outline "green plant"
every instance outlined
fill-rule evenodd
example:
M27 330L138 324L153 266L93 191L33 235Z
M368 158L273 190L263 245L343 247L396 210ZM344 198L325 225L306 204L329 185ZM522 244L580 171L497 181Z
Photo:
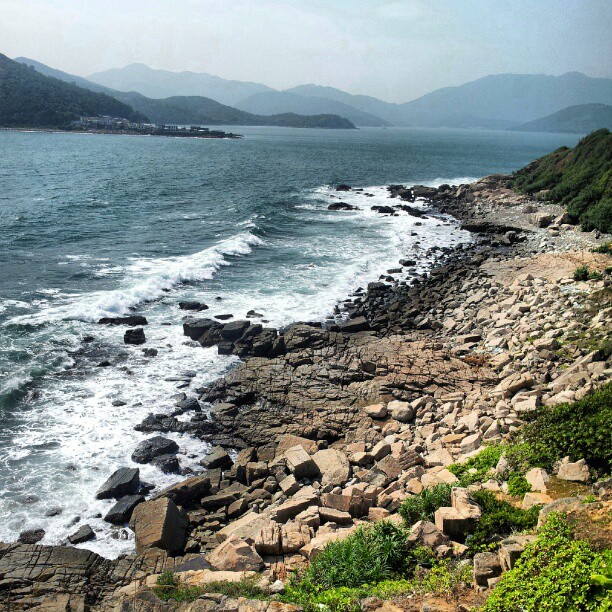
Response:
M589 494L585 496L582 501L583 504L588 504L593 503L597 501L597 497L596 496L592 494Z
M398 511L403 520L405 525L409 527L420 520L425 520L432 521L436 510L441 506L450 506L451 486L446 484L439 484L433 487L425 489L420 493L409 497L403 502Z
M588 280L589 276L589 269L587 265L583 265L574 269L573 278L576 281L584 281Z
M523 497L527 492L531 491L531 486L522 474L514 472L509 475L508 482L508 494L513 497Z
M607 555L597 555L586 542L573 540L571 529L563 518L554 512L548 518L536 541L528 546L512 570L504 574L482 608L483 612L538 612L547 610L553 612L584 612L610 610L612 603L611 592L601 585L600 576L606 577L605 572L610 568Z
M482 513L480 520L466 537L466 544L470 555L496 547L499 541L515 532L529 530L535 527L537 523L540 507L536 506L527 510L518 508L507 502L499 499L490 491L482 490L473 493L473 497L477 504L481 507Z
M382 521L372 526L362 527L345 539L329 543L315 558L300 578L300 584L303 590L309 585L313 588L355 587L368 583L375 583L387 579L404 575L415 564L414 555L407 543L407 533L405 529L387 521Z
M522 427L515 440L526 445L523 449L525 462L532 466L542 467L550 470L555 462L567 455L573 461L584 458L590 466L603 473L609 473L612 469L612 436L610 436L610 426L612 422L612 383L608 383L593 393L576 402L552 407L543 407L532 413L533 420Z
M448 468L459 480L459 485L465 487L478 482L482 482L489 479L491 469L495 467L499 461L505 449L500 445L492 445L486 447L474 457L470 458L467 462L460 464L451 464Z
M612 255L612 241L604 243L603 243L597 247L593 248L591 252L598 253Z

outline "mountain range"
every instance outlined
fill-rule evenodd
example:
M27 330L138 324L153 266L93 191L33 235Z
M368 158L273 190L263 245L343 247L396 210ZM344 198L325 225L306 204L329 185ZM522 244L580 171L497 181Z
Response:
M32 66L39 72L93 91L111 96L158 123L195 123L247 125L284 125L334 127L349 127L349 123L366 127L400 126L537 130L540 124L542 131L565 131L585 133L606 125L606 111L596 105L612 105L612 79L589 77L581 73L571 72L559 76L520 74L491 75L459 86L442 88L403 104L391 103L369 96L351 94L335 88L308 84L281 91L275 90L263 84L224 79L204 73L155 70L143 64L132 64L123 68L99 72L83 78L50 68L34 60L21 57L15 60Z
M225 80L203 73L162 71L152 69L142 64L133 64L123 68L90 74L89 81L123 91L135 91L158 99L169 95L203 95L250 113L265 115L288 112L303 114L329 113L346 117L358 126L379 126L383 125L429 127L496 128L514 128L572 106L597 103L612 104L612 79L593 78L577 72L572 72L557 76L537 74L502 74L489 76L455 87L446 87L402 104L389 103L370 96L354 95L334 88L308 84L281 91L256 83Z

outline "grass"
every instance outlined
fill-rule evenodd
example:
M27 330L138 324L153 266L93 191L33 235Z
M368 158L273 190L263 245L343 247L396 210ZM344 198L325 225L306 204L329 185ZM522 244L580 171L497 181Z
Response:
M477 482L483 482L492 477L491 470L495 468L501 457L504 449L501 445L492 445L486 447L474 457L470 458L467 462L460 464L452 464L447 469L458 478L460 486L466 487Z
M439 484L433 487L425 489L419 494L409 497L403 502L398 511L406 526L410 527L417 522L421 520L433 521L435 512L440 507L450 505L451 493L452 486L445 484Z

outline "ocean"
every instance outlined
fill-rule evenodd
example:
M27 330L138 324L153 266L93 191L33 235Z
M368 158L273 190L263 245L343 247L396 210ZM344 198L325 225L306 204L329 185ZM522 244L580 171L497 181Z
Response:
M43 544L56 544L87 522L96 530L96 539L81 545L110 558L134 549L130 530L111 526L101 519L113 503L93 499L98 486L118 467L134 464L129 457L139 441L149 436L132 430L149 413L171 412L177 392L191 393L233 368L238 359L217 354L216 348L193 347L182 333L182 318L189 314L178 308L178 301L196 300L210 306L201 316L231 314L241 320L250 309L262 314L272 327L299 321L324 320L347 295L393 268L401 257L415 258L424 272L432 262L423 254L432 246L455 246L471 239L452 219L436 216L421 220L407 214L383 217L370 207L392 203L384 186L392 183L437 185L465 183L491 173L512 171L562 145L574 146L577 135L484 131L402 129L321 130L229 128L245 135L243 140L209 140L159 137L0 131L0 476L0 541L14 541L23 529L44 528ZM146 345L128 346L123 344L124 327L98 325L99 318L132 313L147 316ZM181 466L196 469L208 445L187 435L169 434L179 445ZM144 464L140 478L161 487L181 479ZM328 211L329 204L340 200L360 207L357 211ZM362 188L362 192L336 192L339 182ZM156 348L157 356L147 357L142 348Z

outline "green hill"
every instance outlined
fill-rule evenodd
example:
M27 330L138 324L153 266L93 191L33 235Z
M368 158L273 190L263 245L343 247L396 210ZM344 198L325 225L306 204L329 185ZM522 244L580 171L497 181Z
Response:
M48 127L59 128L66 127L74 120L87 115L106 115L120 117L135 121L147 120L146 116L136 111L130 106L106 94L90 91L73 84L66 83L51 77L44 76L33 69L12 60L0 53L0 127Z
M534 161L514 174L514 188L521 193L534 194L546 189L545 199L564 205L571 216L578 220L586 231L597 229L607 233L612 233L612 135L608 129L602 129L592 133L583 139L572 149L561 147L552 153Z
M547 116L524 124L514 129L521 131L556 132L587 134L595 130L602 128L612 129L612 106L605 104L582 104L569 107Z

